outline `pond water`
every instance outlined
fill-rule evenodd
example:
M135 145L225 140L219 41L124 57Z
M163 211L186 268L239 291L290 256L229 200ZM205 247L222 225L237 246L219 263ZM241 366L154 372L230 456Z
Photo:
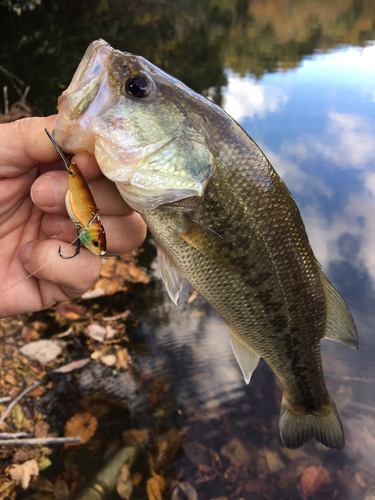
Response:
M19 16L0 7L0 63L31 86L29 101L46 113L52 112L62 87L68 83L89 42L101 36L117 48L142 55L223 106L257 142L292 193L300 209L313 250L324 271L348 303L359 332L361 346L358 352L329 341L321 342L326 383L337 404L347 439L343 452L329 450L312 442L293 453L283 448L279 435L277 419L282 391L269 368L262 361L247 387L233 356L224 322L200 297L195 298L186 285L176 308L159 285L148 289L143 299L148 306L137 313L140 326L131 333L149 344L151 351L139 357L138 363L149 370L150 379L165 381L164 402L152 416L157 426L176 427L183 433L184 445L173 466L175 476L193 487L200 500L219 498L270 499L293 498L375 499L375 106L375 6L372 0L349 1L231 0L164 2L101 2L47 2ZM306 470L315 466L320 472L322 486L308 491ZM185 498L195 498L190 489Z

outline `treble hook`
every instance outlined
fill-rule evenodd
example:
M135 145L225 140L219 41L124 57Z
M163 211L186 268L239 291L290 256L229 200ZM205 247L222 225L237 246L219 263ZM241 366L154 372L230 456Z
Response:
M78 230L77 229L78 239L76 240L75 247L75 253L71 256L66 257L62 255L61 250L61 246L59 246L58 252L61 258L66 259L71 259L78 255L80 252L80 244L81 242L79 238L80 234Z

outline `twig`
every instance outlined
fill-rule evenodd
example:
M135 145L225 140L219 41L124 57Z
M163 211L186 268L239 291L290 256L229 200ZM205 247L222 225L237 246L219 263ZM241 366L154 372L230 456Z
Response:
M47 438L13 439L0 439L0 446L12 446L16 445L23 446L29 445L36 446L42 445L43 446L47 446L57 444L77 443L81 443L81 437L61 437L59 438Z
M7 402L11 400L11 397L7 396L7 397L0 398L0 403L2 403Z
M38 381L31 386L27 388L18 395L12 402L8 407L4 414L1 416L0 421L0 425L10 413L13 408L26 394L42 384L42 381Z
M8 91L6 84L3 88L4 101L4 105L5 109L4 114L7 115L9 114L9 108Z
M32 433L22 432L18 433L0 433L0 439L8 439L27 438L33 438L34 436Z

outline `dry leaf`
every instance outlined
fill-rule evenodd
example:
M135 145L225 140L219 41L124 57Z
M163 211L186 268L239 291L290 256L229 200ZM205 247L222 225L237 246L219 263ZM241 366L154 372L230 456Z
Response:
M117 352L117 368L126 369L128 366L129 360L129 356L128 352L126 348L123 348Z
M122 499L129 500L133 488L132 481L128 465L123 465L117 478L116 487L117 491L119 495Z
M73 304L67 303L61 303L56 306L56 308L57 312L62 316L68 319L73 320L83 319L87 318L87 315L86 310L84 307Z
M41 420L36 423L34 433L36 438L43 438L47 436L48 432L49 426L44 420Z
M154 474L152 478L148 479L146 486L148 496L150 500L163 500L164 498L163 494L167 487L168 483L161 475Z
M87 331L88 336L95 340L99 342L104 342L107 333L105 328L98 324L92 324L88 326Z
M23 489L27 489L30 483L31 475L38 476L39 472L38 464L35 459L26 461L22 464L16 464L12 465L9 471L10 477L17 483L15 484L21 485Z
M22 424L24 420L25 416L22 409L21 405L18 403L13 407L12 412L13 423L18 430Z
M95 433L97 426L97 419L88 412L80 412L72 417L66 424L64 429L64 433L65 437L74 437L78 436L81 437L81 443L69 443L64 445L65 447L74 446L87 443L92 437Z
M55 370L53 371L56 373L67 373L83 367L90 361L90 358L85 358L80 360L79 360L71 362L72 363L66 364L61 366Z
M301 484L303 496L304 500L313 495L325 484L332 482L330 476L327 470L322 466L312 466L305 469L302 475L301 480Z
M116 355L112 354L110 354L103 356L100 360L101 362L107 366L113 366L117 363L117 359Z
M21 354L25 355L28 359L35 360L42 364L45 364L53 360L62 353L61 341L47 340L41 340L32 342L23 346L19 351Z

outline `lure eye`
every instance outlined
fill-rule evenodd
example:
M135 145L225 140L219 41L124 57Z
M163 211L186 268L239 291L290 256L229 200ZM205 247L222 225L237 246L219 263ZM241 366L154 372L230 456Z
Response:
M92 242L95 247L99 247L99 242L96 240L95 240Z
M125 91L130 95L137 98L143 98L148 96L149 92L149 85L147 80L144 76L140 75L135 75L127 80L125 83Z

